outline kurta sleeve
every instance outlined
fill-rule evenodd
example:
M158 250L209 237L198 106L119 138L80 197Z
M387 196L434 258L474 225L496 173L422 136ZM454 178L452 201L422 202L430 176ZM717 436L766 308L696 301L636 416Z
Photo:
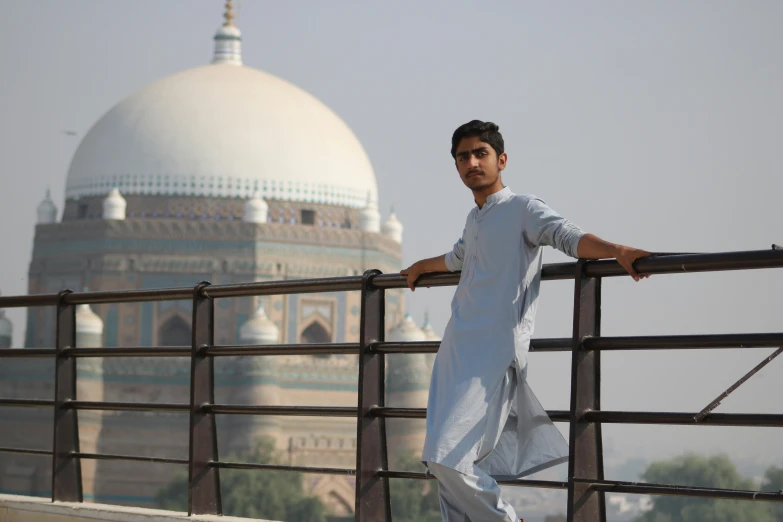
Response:
M445 263L449 271L454 272L462 269L465 249L465 242L464 240L466 232L464 228L462 237L455 243L453 249L445 255Z
M550 208L543 200L533 197L527 198L526 213L524 217L523 230L524 239L533 246L545 245L550 246L574 258L578 258L577 248L579 241L585 232Z

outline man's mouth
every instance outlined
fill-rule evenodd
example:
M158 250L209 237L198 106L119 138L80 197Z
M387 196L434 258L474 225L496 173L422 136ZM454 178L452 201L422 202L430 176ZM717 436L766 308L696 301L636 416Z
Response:
M478 176L484 174L480 171L472 171L467 174L466 178L470 179L470 178Z

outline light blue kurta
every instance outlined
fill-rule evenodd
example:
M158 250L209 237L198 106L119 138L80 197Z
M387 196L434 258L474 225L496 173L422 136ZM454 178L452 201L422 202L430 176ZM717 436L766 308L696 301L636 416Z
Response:
M427 432L421 461L437 463L469 475L477 460L481 469L496 477L515 478L567 461L568 448L564 438L553 424L526 382L528 348L533 331L542 266L542 246L551 246L573 257L577 257L577 245L584 232L555 212L536 196L515 195L507 188L489 196L483 208L474 207L468 216L462 237L445 257L449 271L462 271L452 302L452 313L434 363L427 410Z

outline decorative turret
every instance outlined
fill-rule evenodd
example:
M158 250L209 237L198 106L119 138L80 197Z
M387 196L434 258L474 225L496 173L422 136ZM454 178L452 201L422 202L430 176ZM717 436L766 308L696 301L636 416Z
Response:
M5 316L5 310L0 310L0 348L10 348L12 344L13 326L12 322Z
M234 25L233 20L235 16L233 12L233 1L227 0L225 6L225 23L219 28L214 37L215 45L214 56L212 62L214 64L223 64L242 65L241 50L241 31Z
M50 197L50 192L47 188L45 199L37 206L37 224L50 224L56 222L58 209Z
M80 348L90 348L101 347L103 343L103 334L104 326L103 322L99 316L93 312L89 304L77 305L76 314L76 345Z
M225 364L231 367L227 370L236 377L231 380L236 383L230 390L232 403L240 405L280 405L280 399L276 357L241 357L230 358ZM251 452L258 438L263 435L274 437L280 437L280 418L262 415L245 418L238 416L230 421L234 425L228 430L230 451ZM280 342L280 331L276 324L268 318L263 307L260 303L255 312L247 322L241 326L239 334L239 345L261 345L276 344Z
M103 201L103 212L102 216L104 220L125 220L126 214L127 203L126 201L117 188L113 188Z
M367 204L359 213L359 230L366 232L373 232L377 233L380 232L380 222L381 216L376 203L372 198L371 193L368 193Z
M261 197L259 193L255 192L253 196L246 201L244 208L243 221L253 223L266 223L268 218L268 211L269 207L265 200Z
M383 223L382 230L383 235L389 237L398 243L402 243L403 231L403 226L396 215L392 207L390 214L385 222Z

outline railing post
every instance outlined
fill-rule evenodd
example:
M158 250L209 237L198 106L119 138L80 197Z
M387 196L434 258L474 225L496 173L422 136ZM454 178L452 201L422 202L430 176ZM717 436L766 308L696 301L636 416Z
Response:
M60 292L56 313L56 347L54 405L53 465L52 472L52 500L60 502L83 502L81 460L72 455L79 452L79 440L77 411L68 407L68 402L76 399L76 358L63 351L76 345L76 305L65 303L65 297L73 291L64 290Z
M383 418L373 418L370 414L371 407L385 405L384 388L384 356L380 354L373 354L371 350L372 343L384 341L385 295L384 290L372 287L372 279L381 272L377 270L370 270L364 273L361 292L361 315L358 393L357 447L355 520L359 522L391 522L390 496L388 478L378 478L377 471L388 469L388 464L385 423Z
M214 300L205 293L210 283L202 282L195 286L193 300L192 339L190 389L189 469L188 482L188 515L200 515L205 514L222 515L222 507L219 474L219 469L209 464L218 460L216 421L214 414L203 413L203 405L214 404L214 362L212 357L204 354L203 348L214 344Z
M567 521L572 522L606 522L605 493L593 491L586 484L574 481L578 479L599 480L604 479L601 424L583 422L583 414L590 410L600 410L600 350L586 351L582 349L582 341L586 336L600 336L601 278L586 278L584 270L586 260L581 260L576 264L573 330L569 454L569 463Z

